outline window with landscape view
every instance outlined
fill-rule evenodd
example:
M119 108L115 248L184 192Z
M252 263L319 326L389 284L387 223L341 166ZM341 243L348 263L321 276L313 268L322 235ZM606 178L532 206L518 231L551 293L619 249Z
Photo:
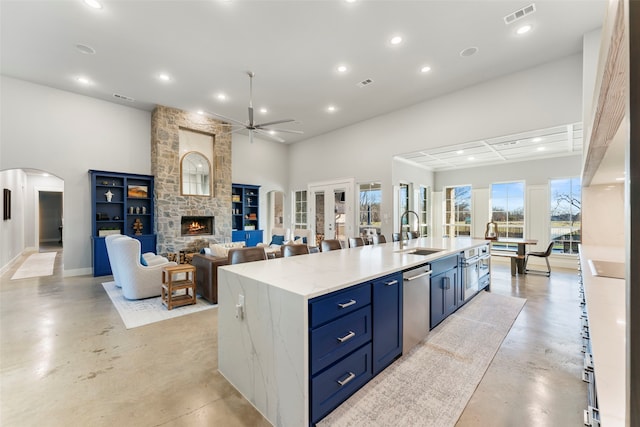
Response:
M381 183L369 183L367 184L360 184L359 203L359 228L360 234L368 234L368 230L374 230L378 235L381 231L381 212L380 208L381 204Z
M303 229L307 229L307 190L301 191L296 191L294 195L294 207L295 211L294 216L294 228Z
M429 236L430 232L429 227L431 223L431 191L430 187L420 186L419 203L419 211L421 228L420 231L421 236Z
M578 253L578 245L581 240L581 180L577 177L572 178L558 179L550 180L550 225L551 239L554 243L553 249L553 253L557 253L574 254Z
M524 222L525 182L508 182L506 183L495 183L491 185L491 220L497 224L498 237L509 238L524 238ZM517 245L503 245L502 249L517 249ZM499 246L494 243L494 247Z
M451 187L445 187L445 210L444 235L449 237L464 236L471 236L471 186L453 186Z

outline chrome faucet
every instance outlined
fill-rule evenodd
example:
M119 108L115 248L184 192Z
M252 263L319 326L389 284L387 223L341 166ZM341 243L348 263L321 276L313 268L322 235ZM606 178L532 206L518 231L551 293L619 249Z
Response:
M402 230L403 226L402 221L405 215L412 213L416 216L418 225L417 231L419 234L420 226L420 220L419 216L416 212L411 210L407 210L401 215L399 223L399 228L400 240L399 238L400 245L400 249L402 250L404 245L404 241L403 232ZM408 220L408 215L407 217L407 222Z

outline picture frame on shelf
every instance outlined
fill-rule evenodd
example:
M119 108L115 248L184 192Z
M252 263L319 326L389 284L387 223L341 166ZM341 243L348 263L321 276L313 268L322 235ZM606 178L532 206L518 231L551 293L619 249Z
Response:
M128 197L133 198L148 198L148 187L145 185L128 185L127 193Z

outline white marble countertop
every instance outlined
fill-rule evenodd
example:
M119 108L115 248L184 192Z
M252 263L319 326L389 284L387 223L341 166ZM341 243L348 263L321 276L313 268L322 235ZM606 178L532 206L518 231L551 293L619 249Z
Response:
M241 275L302 296L308 299L335 291L362 282L424 264L489 242L482 239L462 238L458 237L441 239L423 238L406 241L402 252L400 252L400 242L394 242L378 245L370 245L321 253L240 264L230 266L220 267ZM425 256L406 253L407 249L426 248L442 249L442 251L432 255Z
M608 427L625 426L626 402L625 392L627 375L626 370L626 299L625 280L604 277L594 276L590 270L588 260L593 260L625 262L625 252L623 247L601 247L580 245L580 255L583 281L589 320L589 327L594 363L598 402L602 426Z

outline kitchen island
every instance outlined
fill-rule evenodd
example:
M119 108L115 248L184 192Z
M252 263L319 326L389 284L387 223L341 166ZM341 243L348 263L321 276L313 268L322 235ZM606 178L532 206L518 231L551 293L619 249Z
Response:
M310 367L310 327L314 326L310 317L310 301L323 301L324 296L341 291L347 296L378 280L401 277L397 273L460 253L466 249L487 244L485 240L462 238L440 239L423 238L408 241L402 250L398 242L340 250L322 253L221 267L218 272L218 360L219 370L272 424L280 426L308 426L311 402L310 379L314 367ZM417 248L435 248L441 251L427 256L410 253ZM357 356L370 363L370 356L364 344ZM362 317L366 329L371 329L370 314ZM354 311L355 315L366 308ZM347 299L348 304L356 299Z

